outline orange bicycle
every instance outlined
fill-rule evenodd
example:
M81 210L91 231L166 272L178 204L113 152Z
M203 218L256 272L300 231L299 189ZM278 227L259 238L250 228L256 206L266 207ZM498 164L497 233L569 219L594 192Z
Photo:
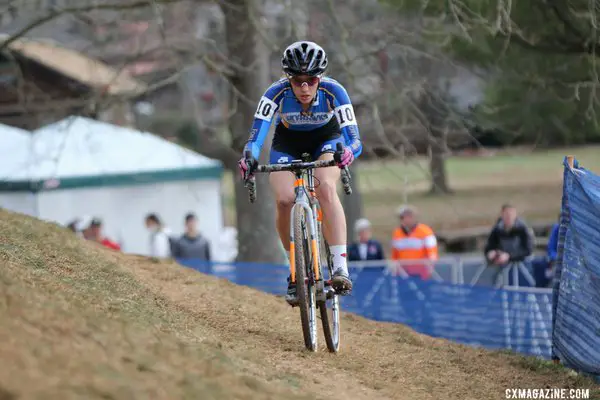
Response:
M322 212L316 194L314 184L314 168L337 167L343 150L339 142L333 160L308 161L310 156L304 153L301 160L295 160L287 164L278 164L258 165L253 172L268 173L282 171L294 172L296 178L294 186L295 198L291 213L290 268L292 282L296 282L302 329L306 348L312 351L317 351L317 307L319 311L327 347L330 352L338 352L340 344L340 308L339 295L331 285L333 270L333 260L322 232ZM255 177L253 176L244 181L249 191L249 199L252 203L256 201L256 186ZM346 166L342 171L342 182L345 194L351 194L350 174ZM324 268L328 274L326 278L323 273ZM250 154L246 153L245 157L249 160Z

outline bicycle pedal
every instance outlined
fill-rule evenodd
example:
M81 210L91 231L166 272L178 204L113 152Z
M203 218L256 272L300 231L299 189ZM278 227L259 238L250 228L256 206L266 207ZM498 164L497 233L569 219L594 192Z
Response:
M293 308L299 306L299 302L297 298L295 301L287 301L289 300L284 298L285 302Z
M335 291L336 294L342 296L347 296L351 294L352 290L350 289L340 289Z
M338 292L346 290L352 290L352 282L350 281L345 282L335 281L337 282L332 282L332 283L331 287Z

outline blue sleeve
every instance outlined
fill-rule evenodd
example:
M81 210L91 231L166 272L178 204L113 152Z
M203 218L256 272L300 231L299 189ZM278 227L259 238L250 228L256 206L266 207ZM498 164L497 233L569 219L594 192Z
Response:
M322 85L331 98L332 103L333 101L334 112L339 124L347 146L350 147L356 158L362 153L362 144L354 110L348 94L345 88L338 82L332 79L328 79L322 83Z
M552 229L550 237L548 242L547 249L548 257L552 260L556 260L557 257L558 245L559 224L555 224Z
M254 118L250 133L250 137L245 146L243 151L250 150L254 158L258 159L264 142L275 115L279 108L279 104L287 87L285 80L281 80L272 84L265 92L259 101L257 108L254 115Z

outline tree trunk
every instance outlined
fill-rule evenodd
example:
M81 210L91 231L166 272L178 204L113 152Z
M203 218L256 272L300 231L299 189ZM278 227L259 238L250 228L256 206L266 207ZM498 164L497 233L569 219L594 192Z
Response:
M451 193L451 190L448 184L445 162L446 146L446 135L438 129L434 128L431 133L434 140L430 147L431 150L430 161L431 185L430 194L436 195L447 194Z
M309 21L308 17L309 13L309 7L308 2L298 1L296 0L291 2L290 6L291 10L291 16L292 36L293 40L307 40L308 36Z
M429 135L429 143L431 183L430 194L437 195L451 193L447 180L445 164L445 159L447 147L447 129L450 114L446 98L442 97L439 89L435 90L427 85L421 97L419 106L421 113L421 121L423 125L427 130Z
M234 72L230 79L232 90L231 98L232 108L238 110L229 122L230 131L232 135L232 148L240 153L249 136L249 132L258 101L269 82L269 69L262 66L261 57L268 57L268 54L259 54L258 33L249 16L254 16L256 20L260 20L256 0L230 0L222 5L225 17L228 58L232 63ZM238 236L238 261L276 263L283 263L285 259L275 225L274 203L267 181L267 176L257 176L257 201L251 205L248 199L248 193L239 178L239 173L235 171L235 199ZM237 96L236 91L242 94Z

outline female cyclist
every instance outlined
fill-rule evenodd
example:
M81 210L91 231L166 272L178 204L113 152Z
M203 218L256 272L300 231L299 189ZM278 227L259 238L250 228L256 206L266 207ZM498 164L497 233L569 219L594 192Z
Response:
M315 177L319 183L315 189L323 212L323 231L333 257L333 269L332 286L337 292L348 295L353 287L348 275L346 256L346 221L344 211L335 189L340 176L340 169L351 164L363 151L353 107L346 90L340 83L323 75L328 65L327 55L321 46L309 41L298 41L285 48L281 62L285 77L273 83L260 99L254 118L250 138L243 151L251 150L252 157L250 161L243 158L238 163L243 177L252 173L252 169L257 163L263 143L274 118L276 122L269 163L286 163L300 159L303 153L310 153L314 160L332 160L338 141L344 144L344 152L338 168L323 168L315 170ZM276 200L276 224L281 241L289 257L290 241L290 215L294 197L294 176L289 172L272 172L269 178ZM297 305L296 287L288 276L288 290L285 300L291 305Z

